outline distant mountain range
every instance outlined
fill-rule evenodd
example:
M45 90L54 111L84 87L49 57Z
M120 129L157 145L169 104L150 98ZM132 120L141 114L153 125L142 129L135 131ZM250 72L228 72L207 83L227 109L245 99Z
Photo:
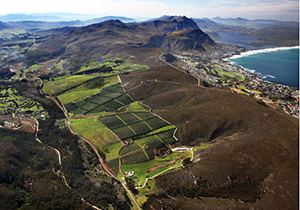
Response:
M157 22L157 20L140 23L124 23L118 20L110 20L100 23L89 25L84 27L76 28L70 32L53 39L45 42L38 45L36 49L27 53L27 56L32 57L36 60L48 59L57 56L68 57L72 56L89 57L97 57L104 56L110 53L113 54L120 53L129 49L138 48L160 48L167 51L174 52L196 52L205 51L216 44L210 37L201 30L193 20L185 17L178 16L174 16L167 19ZM53 29L53 33L59 29Z
M215 18L210 19L216 23L234 26L246 27L246 28L266 26L267 24L268 26L275 25L281 25L285 24L292 25L294 26L299 24L299 22L290 21L286 22L287 21L281 21L269 19L268 20L264 19L258 19L252 20L241 18L242 17L236 18L225 18L215 17Z
M41 15L37 15L17 14L10 14L8 15L0 16L0 21L4 22L4 23L7 28L11 28L34 29L43 29L56 28L70 26L84 26L109 20L119 20L123 22L132 22L136 21L134 19L120 16L106 16L98 18L89 19L84 21L77 20L65 21L59 21L64 18L57 17L59 16ZM0 30L2 29L0 25ZM48 20L53 20L51 21Z
M270 46L295 46L299 44L299 22L284 22L273 20L249 20L241 18L221 18L217 17L212 19L204 18L188 18L185 16L164 16L146 21L138 22L131 18L116 16L106 16L104 17L96 18L83 21L78 20L72 21L60 21L56 22L38 21L26 21L0 22L0 30L7 29L17 29L34 30L37 35L48 33L47 38L38 37L36 43L42 42L35 52L28 52L30 56L34 56L36 60L43 59L47 59L54 56L86 55L98 57L105 55L111 52L116 52L131 48L143 47L158 48L175 53L190 52L204 52L216 44L214 40L220 39L220 32L228 32L232 31L250 36L259 38L260 42L255 44L259 46L269 45ZM48 34L49 30L51 30L51 35Z
M79 14L65 13L61 12L59 13L34 13L30 14L22 13L12 14L0 15L0 21L8 22L23 21L64 21L83 20L81 21L92 19L97 17L95 15L87 14Z
M136 22L136 20L132 18L125 17L119 16L106 16L98 18L92 18L91 19L92 15L73 14L65 13L50 13L40 14L9 14L0 16L0 23L2 20L2 24L0 26L0 30L6 28L38 29L46 29L70 26L79 26L79 27L102 22L109 20L119 20L123 22ZM205 18L191 18L196 24L187 26L188 24L192 24L187 21L188 18L183 18L176 23L177 20L173 19L172 21L173 16L164 16L157 18L148 20L140 23L140 25L149 27L153 27L157 29L161 27L165 29L163 30L171 31L176 29L173 27L178 27L176 30L180 30L180 28L185 27L189 27L189 29L195 29L196 25L205 31L206 30L225 30L232 29L237 27L248 28L258 28L268 26L290 26L295 27L300 24L297 22L285 22L274 20L264 20L260 19L256 20L250 20L242 18L224 18L216 17L211 19Z
M61 18L52 14L5 14L7 15L2 15L0 16L0 20L5 22L16 21L33 21L37 20L42 21L40 20L47 21L53 21L53 20L57 21Z

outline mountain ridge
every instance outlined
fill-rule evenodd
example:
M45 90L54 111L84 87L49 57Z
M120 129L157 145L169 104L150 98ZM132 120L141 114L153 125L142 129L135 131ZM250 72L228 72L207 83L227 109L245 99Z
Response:
M199 29L198 25L191 19L186 17L187 16L163 16L155 20L145 21L139 24L142 26L145 26L157 29L159 30L171 32L181 30L186 30Z
M214 41L198 27L194 21L190 19L186 20L196 29L190 29L190 24L186 28L182 27L183 23L179 21L177 28L176 23L173 19L163 25L170 23L173 28L172 32L157 29L152 27L145 26L135 23L124 23L118 20L110 20L103 22L81 27L53 40L41 44L35 52L29 51L26 55L31 56L35 53L36 58L40 59L44 56L54 54L66 57L71 56L81 55L83 54L94 57L105 56L111 52L115 53L125 51L130 48L136 48L155 47L174 52L183 52L204 51L211 46L215 45ZM184 28L184 30L174 30L177 29L181 29ZM42 49L48 49L46 51Z

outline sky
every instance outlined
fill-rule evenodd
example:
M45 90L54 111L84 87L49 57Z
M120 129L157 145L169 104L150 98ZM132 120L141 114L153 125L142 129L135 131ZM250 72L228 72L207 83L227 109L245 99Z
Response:
M187 17L200 18L210 18L218 16L224 18L232 17L233 18L241 17L249 19L274 19L288 21L299 21L299 0L215 0L48 0L44 1L36 0L4 0L6 1L1 3L0 14L21 13L38 13L59 12L63 12L85 14L93 14L100 17L108 15L132 17L133 18L150 18L159 17L163 15L186 15Z

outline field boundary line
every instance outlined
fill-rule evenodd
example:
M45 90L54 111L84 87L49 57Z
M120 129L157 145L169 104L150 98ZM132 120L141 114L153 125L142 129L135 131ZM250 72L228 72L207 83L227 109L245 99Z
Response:
M119 75L117 75L122 88L124 93L128 95L132 101L135 101L126 91L124 87L121 79Z
M144 106L148 108L150 110L147 112L151 112L152 110L152 108L146 104L144 104L141 100L139 103Z
M172 125L170 122L161 117L155 113L153 111L153 115L154 115L167 123L167 124Z
M148 181L157 177L158 176L159 176L164 173L170 170L177 168L182 167L182 164L177 164L179 165L175 165L162 171L155 175L151 177L147 178L146 179L143 185L144 186L138 187L136 187L136 189L140 189L145 187Z
M129 128L136 136L137 134L134 130L130 125L127 125L128 129Z
M112 100L114 100L119 103L123 106L124 106L126 105L115 98Z
M177 131L178 131L178 127L177 126L173 134L173 138L177 141L179 141L177 137L175 136Z
M154 136L162 143L165 145L166 145L160 137L159 137L155 134Z
M120 120L121 120L123 124L129 128L136 136L137 134L133 128L124 121L121 117L116 114L115 116ZM123 125L122 127L124 127ZM120 126L120 128L121 128L121 127Z
M142 150L140 146L139 147L139 148L124 154L125 155L119 155L120 158L126 157L128 155L134 154L135 153L139 151L137 150Z
M145 143L142 147L138 142L136 142L137 144L143 152L148 160L150 160L149 156L148 155L144 149L145 144L146 145Z

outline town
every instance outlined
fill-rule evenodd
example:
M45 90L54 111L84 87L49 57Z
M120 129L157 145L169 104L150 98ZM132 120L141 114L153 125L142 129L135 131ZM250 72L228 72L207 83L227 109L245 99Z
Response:
M181 61L181 68L185 69L189 73L200 79L205 86L221 88L227 88L236 93L244 94L257 99L266 105L275 109L279 107L286 113L294 117L299 118L299 92L296 88L281 84L276 84L263 79L261 76L242 67L234 64L225 59L232 54L223 54L222 59L218 59L215 57L211 57L203 56L204 54L190 56L176 55L177 59Z

